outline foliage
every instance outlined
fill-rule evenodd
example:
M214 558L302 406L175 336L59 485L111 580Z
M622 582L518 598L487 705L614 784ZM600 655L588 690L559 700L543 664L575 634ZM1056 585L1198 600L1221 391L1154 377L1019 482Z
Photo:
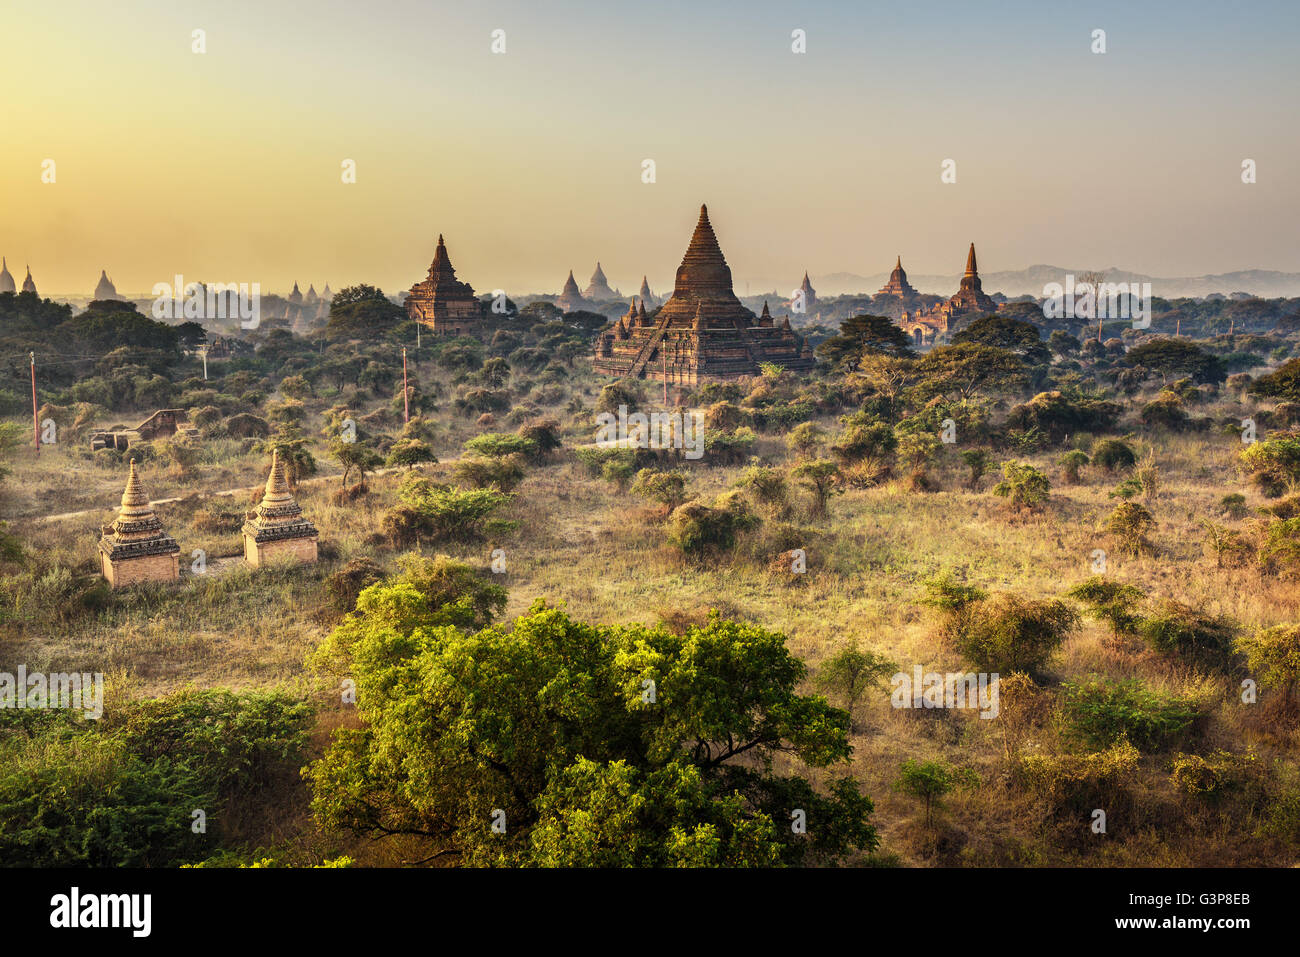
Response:
M1067 736L1095 750L1103 750L1126 739L1141 751L1156 751L1167 747L1187 731L1200 713L1192 702L1149 689L1136 679L1119 681L1096 677L1079 682L1065 682L1061 712Z

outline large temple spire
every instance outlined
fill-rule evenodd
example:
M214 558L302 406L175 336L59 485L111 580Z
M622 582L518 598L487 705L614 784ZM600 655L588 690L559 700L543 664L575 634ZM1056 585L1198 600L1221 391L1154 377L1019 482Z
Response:
M965 272L965 276L977 276L976 255L974 245L972 241L969 248L968 257Z

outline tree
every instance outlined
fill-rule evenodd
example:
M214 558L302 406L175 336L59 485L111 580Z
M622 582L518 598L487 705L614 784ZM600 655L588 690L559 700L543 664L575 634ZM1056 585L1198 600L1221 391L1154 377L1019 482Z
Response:
M647 468L639 470L630 489L635 493L663 505L669 513L685 501L685 475L676 471L662 471Z
M1058 460L1057 464L1061 466L1066 484L1071 485L1076 485L1081 483L1080 469L1089 464L1091 460L1085 452L1077 449L1073 449L1063 454Z
M934 348L916 362L915 370L920 380L914 388L925 398L942 395L968 399L980 391L991 393L1009 393L1022 389L1028 382L1024 364L1016 354L1007 350L981 344L968 342Z
M1154 548L1145 536L1156 527L1156 522L1150 512L1142 505L1129 501L1123 501L1117 505L1107 522L1107 531L1115 537L1120 551L1133 557L1137 557Z
M1247 392L1260 397L1284 400L1290 402L1300 402L1300 359L1290 359L1273 372L1255 379L1247 388Z
M1239 453L1240 469L1248 474L1251 480L1266 498L1276 498L1300 482L1300 440L1293 438L1281 438L1255 442Z
M325 329L326 336L331 339L374 338L386 335L407 319L404 309L387 298L379 288L363 284L358 286L346 287L334 296Z
M861 650L854 644L846 644L843 648L824 662L817 674L816 685L823 690L839 695L847 711L852 714L864 693L871 688L883 689L888 678L898 671L898 665L887 657L868 650Z
M418 439L409 438L396 440L390 450L385 463L390 467L400 467L409 469L421 464L437 464L437 458L428 444Z
M977 490L980 480L989 470L994 463L991 455L986 449L968 449L961 452L962 461L969 469L968 487L973 491Z
M1219 358L1206 352L1192 342L1178 338L1159 338L1146 341L1128 351L1123 359L1126 364L1148 368L1160 373L1164 378L1188 376L1198 383L1219 383L1226 378L1227 372Z
M925 827L932 827L932 810L944 796L957 787L973 788L978 786L978 776L972 769L955 767L945 762L937 761L920 762L913 759L906 759L901 766L899 777L895 785L896 789L923 800L925 812Z
M716 617L680 636L663 627L590 625L539 602L508 629L426 625L433 604L404 588L379 584L363 592L340 665L357 680L360 727L339 730L325 755L307 771L318 821L374 837L405 835L426 845L427 859L446 855L468 865L601 866L761 866L831 863L878 845L869 801L846 776L819 793L798 768L844 766L850 754L847 713L795 692L806 668L786 650L784 635ZM802 810L807 833L790 826L792 807ZM779 773L771 761L783 755Z
M1274 688L1282 691L1285 708L1289 711L1294 709L1300 678L1300 625L1291 624L1272 627L1237 639L1237 650L1246 656L1248 666L1252 673L1259 675L1260 684L1267 688Z
M816 349L818 357L847 371L855 370L864 354L879 354L895 357L903 357L913 355L910 337L887 317L871 315L859 315L841 321L839 334L823 341Z
M384 460L382 455L362 442L346 442L339 440L331 444L330 452L344 468L341 477L341 485L346 486L348 476L354 469L360 473L360 483L364 484L366 473L380 467Z
M984 345L1013 352L1029 365L1040 365L1050 363L1051 351L1042 340L1038 327L1030 322L1006 316L988 315L976 319L952 336L952 344L971 343Z
M837 464L830 460L814 460L801 463L794 468L791 474L801 485L811 493L811 501L809 511L810 517L815 519L826 515L829 498L835 491L835 481L839 473Z

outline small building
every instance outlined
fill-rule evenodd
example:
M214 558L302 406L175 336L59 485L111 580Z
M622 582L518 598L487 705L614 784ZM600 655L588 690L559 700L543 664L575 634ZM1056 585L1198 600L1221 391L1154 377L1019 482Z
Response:
M99 548L102 574L114 589L146 581L176 581L179 577L179 546L163 529L141 485L134 460L130 465L128 480L122 498L119 516L113 524L103 527Z
M198 437L198 430L189 426L186 410L181 409L163 409L155 412L134 428L106 430L92 432L90 436L90 446L92 451L108 448L124 451L137 442L169 437L179 433L192 437Z
M290 555L305 563L315 563L318 558L318 532L314 524L305 518L289 487L284 467L275 450L262 501L255 511L247 513L247 520L242 527L245 558L248 564L254 567L261 567L274 558L283 555Z

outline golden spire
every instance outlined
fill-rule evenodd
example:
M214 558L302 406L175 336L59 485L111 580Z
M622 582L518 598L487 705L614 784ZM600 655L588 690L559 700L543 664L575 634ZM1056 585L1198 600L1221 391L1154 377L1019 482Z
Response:
M137 522L147 518L154 514L137 472L136 463L134 459L130 462L128 479L121 499L120 520L127 522Z
M293 503L294 499L289 487L284 464L279 458L278 448L273 450L273 459L262 502L262 507L273 507Z

